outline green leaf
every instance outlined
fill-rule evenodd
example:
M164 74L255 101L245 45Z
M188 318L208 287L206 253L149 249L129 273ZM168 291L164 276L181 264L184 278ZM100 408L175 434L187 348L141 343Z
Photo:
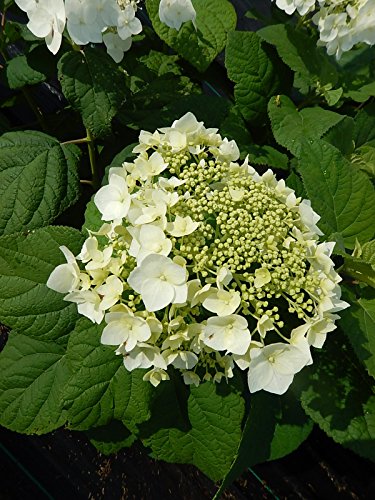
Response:
M341 270L343 274L350 277L356 281L365 283L375 288L375 267L361 258L358 258L344 254L344 265Z
M281 24L264 27L258 31L259 36L269 43L275 46L278 53L282 60L286 64L296 73L294 83L295 87L300 89L304 93L308 93L309 87L323 86L330 83L335 86L337 79L337 73L335 68L330 61L324 50L317 47L314 39L306 33L296 29L291 25Z
M310 108L305 108L298 112L293 102L287 96L278 96L269 100L268 109L273 133L277 142L281 145L285 147L296 156L299 156L300 150L303 143L307 140L313 141L320 138L332 127L343 120L344 116L318 107Z
M53 269L58 265L66 261L58 246L65 245L75 254L79 253L83 240L82 235L76 229L60 227L41 228L32 233L4 236L0 238L0 321L23 334L36 339L54 341L58 343L65 342L65 336L71 331L78 317L76 305L63 300L63 295L48 288L45 283Z
M326 141L334 146L341 151L342 155L349 155L353 153L355 144L353 139L354 129L354 119L346 115L342 120L332 127L324 134L322 138Z
M338 103L338 102L343 94L343 90L342 87L341 87L337 89L325 89L323 86L322 93L325 98L327 103L329 106L333 106Z
M27 58L25 55L21 55L14 58L7 62L6 67L6 78L9 88L14 89L22 88L26 85L31 85L36 84L42 82L46 79L45 75L41 72L34 69L28 64Z
M370 142L375 140L375 105L374 103L365 107L359 111L355 118L354 137L355 147L357 148Z
M200 71L205 71L210 64L220 52L224 49L227 39L228 32L234 30L236 25L236 13L231 3L226 0L193 0L193 4L196 11L196 19L197 31L193 26L192 22L184 23L179 31L168 27L160 21L158 12L160 0L146 0L147 11L157 35L173 49L188 61Z
M0 425L14 431L29 434L42 434L50 432L64 424L65 420L65 413L62 408L62 394L66 382L69 376L69 372L65 360L65 346L51 341L41 341L22 334L11 332L9 339L0 357Z
M369 374L375 378L375 291L364 290L362 293L364 295L358 300L351 300L351 307L342 312L342 320L340 324L342 328L348 337L358 357L364 364Z
M304 198L306 198L307 197L305 189L302 181L300 177L296 172L292 171L291 173L286 180L286 182L287 186L294 190L297 196Z
M363 145L357 149L351 157L352 164L368 174L371 177L375 177L375 147L367 145Z
M226 384L218 385L210 382L204 383L197 387L192 387L188 398L184 399L179 386L173 387L176 382L163 382L163 390L167 396L155 397L153 410L156 414L157 425L152 426L148 421L147 426L153 431L150 436L144 437L147 427L143 427L141 437L145 445L151 448L153 457L170 462L185 463L190 463L195 465L214 481L218 480L224 477L231 465L241 437L241 423L244 411L244 401L237 393ZM172 413L177 413L175 421L171 417ZM183 408L177 411L176 407Z
M249 32L242 32L234 31L228 34L228 43L226 49L225 63L228 73L228 77L235 83L234 94L236 102L245 119L250 121L259 119L266 111L269 98L280 91L281 85L280 75L281 71L280 63L271 54L270 48L265 46L257 34Z
M374 445L375 433L375 399L373 381L361 368L344 341L343 335L338 331L330 335L319 356L316 356L314 365L303 370L297 377L295 387L299 386L301 390L301 403L307 414L331 437L337 442L351 449L361 455L375 461L375 449Z
M314 209L318 212L321 217L319 225L326 235L338 232L342 234L347 248L354 248L355 241L366 242L373 236L375 229L373 222L375 218L375 194L374 189L366 175L359 171L355 170L336 148L323 141L316 141L311 144L305 143L300 150L299 172L301 173L306 191Z
M366 101L371 97L375 96L375 82L371 82L371 83L366 84L356 90L350 90L346 93L350 98L357 102L361 102L361 103Z
M88 438L89 438L91 443L95 446L97 450L106 455L109 455L117 452L124 448L129 447L135 442L136 438L122 423L116 420L114 420L105 426L91 429L85 432Z
M261 146L255 144L251 144L247 146L246 152L249 154L249 160L250 164L255 165L259 165L268 166L272 168L284 170L288 170L289 166L289 161L288 156L272 147L267 145Z
M5 76L8 86L12 89L16 89L21 88L26 85L33 85L44 81L49 77L54 77L56 70L56 59L47 49L45 45L37 45L25 55L17 56L10 60L6 64L6 72Z
M17 40L21 37L24 40L28 42L33 42L40 43L41 39L32 34L30 30L28 29L26 24L14 21L7 19L7 21L5 24L5 30L8 36L8 30L12 32L12 36L13 35L9 41L13 42Z
M112 160L110 164L106 168L107 172L110 168L115 167L116 167L120 168L125 161L129 161L136 156L135 153L132 152L137 143L133 143L126 146L118 153L115 156ZM106 184L108 182L103 180L102 185Z
M85 214L85 220L82 229L85 235L87 230L98 231L104 222L101 218L101 214L94 202L92 198L88 203L86 207Z
M362 251L361 258L366 262L368 262L371 266L375 268L375 240L365 243L362 247Z
M111 122L125 99L125 77L120 68L106 53L98 49L86 48L84 52L71 51L64 54L58 63L59 77L64 95L76 111L80 113L85 127L96 137L108 135L111 130Z
M167 74L181 75L182 71L177 62L180 58L178 56L165 54L154 50L150 50L149 54L143 56L139 58L139 62L144 64L147 68L153 72L158 76L161 76Z
M48 225L78 199L80 188L78 170L80 151L77 146L60 144L56 139L40 132L32 131L24 132L9 132L0 137L0 234L9 234Z
M184 99L187 101L196 97L203 97L200 95L195 95L201 92L199 88L187 77L181 77L177 78L166 75L152 81L147 85L142 82L142 89L132 96L131 102L127 103L123 110L118 117L125 125L136 129L155 130L156 128L170 125L172 121L178 117L178 103ZM131 103L132 109L128 108ZM204 107L209 107L206 103Z
M220 487L218 495L247 468L266 461L280 458L294 451L308 436L312 430L313 424L303 411L297 397L296 399L290 389L284 396L277 396L263 391L251 395L249 413L244 428L240 444L234 461L231 468Z
M104 346L100 342L101 332L104 327L93 324L88 320L83 318L78 321L75 329L70 336L67 353L67 358L72 374L64 390L65 407L68 411L68 421L71 428L79 430L84 430L105 425L114 419L121 420L132 432L136 432L136 424L149 419L149 403L153 389L151 384L142 380L144 371L139 369L129 373L124 367L121 356L116 356L113 347Z

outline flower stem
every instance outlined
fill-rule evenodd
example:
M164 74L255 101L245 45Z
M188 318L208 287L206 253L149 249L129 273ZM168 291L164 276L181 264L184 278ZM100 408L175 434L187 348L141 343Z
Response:
M61 144L65 145L70 144L75 144L88 143L89 141L90 140L86 137L84 138L76 139L63 142Z
M86 141L88 149L92 179L92 185L95 190L97 190L100 186L100 181L98 169L97 167L96 156L95 144L94 139L89 129L86 129L87 137L86 136Z

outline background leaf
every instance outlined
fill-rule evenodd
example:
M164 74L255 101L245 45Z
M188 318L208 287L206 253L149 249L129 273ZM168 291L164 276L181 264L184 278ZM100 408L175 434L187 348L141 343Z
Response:
M51 432L65 423L65 413L62 408L62 393L69 375L69 371L65 362L65 346L55 342L38 340L25 335L12 332L0 358L0 425L17 432L29 434L42 434Z
M282 84L280 77L282 70L281 65L271 53L270 47L267 48L256 33L233 31L228 36L228 43L226 49L226 54L225 63L228 73L228 77L235 82L234 96L237 104L245 119L250 120L254 120L259 119L266 111L269 98L280 91ZM287 80L287 74L284 67L283 78Z
M116 356L114 347L103 346L100 342L101 332L104 325L96 325L83 318L78 321L75 329L70 336L67 353L67 358L72 374L64 390L65 406L68 410L68 419L71 429L84 430L108 424L113 419L121 420L131 431L136 431L136 424L149 418L149 403L153 389L151 384L142 380L144 370L129 372L125 369L121 356Z
M294 85L304 93L308 93L309 87L316 87L319 81L321 87L328 83L335 85L337 81L337 72L324 50L316 46L316 41L310 36L300 30L296 30L293 25L283 24L271 25L258 30L258 34L262 39L275 46L277 51L283 62L289 66L295 73Z
M106 53L98 49L86 48L83 52L71 51L64 54L58 62L59 77L64 95L76 111L80 113L84 124L94 137L104 136L110 133L112 119L118 111L125 98L125 77L120 68Z
M373 381L361 368L346 344L342 334L338 331L330 335L323 349L316 358L313 366L305 368L297 377L293 387L301 390L301 399L302 405L307 414L331 437L337 442L351 449L360 455L375 461L375 449L373 444L375 437L375 399Z
M192 22L184 23L179 31L168 27L160 21L158 13L160 0L147 0L146 3L147 10L153 26L158 36L172 48L200 71L205 71L210 64L215 58L225 47L228 32L235 29L236 23L236 14L234 9L230 2L226 0L193 0L193 4L197 15L196 19L197 31L193 26Z
M303 411L297 398L289 391L282 397L262 391L251 395L249 411L237 453L230 470L220 486L220 492L226 488L247 468L266 461L280 458L294 451L310 434L313 424Z
M241 437L241 423L244 411L244 402L240 395L225 384L218 385L208 382L202 384L197 387L191 387L190 394L184 399L179 386L172 387L179 382L174 380L163 384L164 397L155 397L153 411L157 421L144 423L141 430L141 436L143 443L151 448L153 457L170 462L185 463L191 463L197 466L214 481L224 477L231 465ZM146 438L147 429L151 434ZM176 405L176 395L180 403ZM173 413L175 418L173 422Z
M59 245L66 245L75 255L80 251L83 241L81 233L73 228L55 227L38 229L34 233L6 236L0 237L0 321L10 327L25 335L41 340L47 340L65 344L65 337L73 328L78 316L76 305L63 300L63 295L48 288L45 283L53 269L58 265L66 261L62 253L59 249Z
M78 173L78 168L80 157L80 151L77 146L60 144L58 140L43 133L34 131L10 132L0 136L0 234L9 234L48 225L78 199L80 188Z
M271 123L273 133L277 142L286 148L296 156L299 156L300 151L302 144L308 140L312 141L320 138L332 127L343 120L344 116L334 112L317 107L311 108L305 108L298 112L293 102L287 96L278 96L270 100L268 106L268 111Z
M374 189L366 175L352 168L350 164L337 149L325 142L316 141L312 143L305 143L300 150L300 159L298 169L302 176L305 188L313 207L320 215L321 219L318 224L327 236L336 232L341 233L347 248L354 248L355 241L364 242L369 240L373 236L375 229L373 222L375 218L375 194Z
M362 297L357 301L353 295L350 298L351 307L342 312L342 318L341 326L348 338L354 350L358 357L364 364L369 374L375 378L375 292L367 289L362 291Z
M360 146L372 144L374 147L375 145L375 126L375 104L373 103L365 107L359 111L355 118L354 135L353 140L354 138L355 146L358 149Z

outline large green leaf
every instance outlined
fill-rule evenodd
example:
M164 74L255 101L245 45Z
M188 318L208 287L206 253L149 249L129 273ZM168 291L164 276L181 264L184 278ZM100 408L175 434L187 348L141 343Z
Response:
M186 76L177 77L169 75L165 75L152 80L148 83L140 82L141 89L132 95L131 101L127 102L118 117L120 121L131 128L149 130L154 130L157 128L170 125L173 120L177 117L178 111L175 103L178 103L181 98L191 99L195 96L200 96L201 89Z
M354 119L346 115L344 118L331 128L324 134L322 138L326 141L334 146L342 152L345 156L353 153L355 145L353 140L354 128Z
M241 423L244 412L244 402L241 396L228 385L224 383L219 386L211 382L204 383L197 387L192 387L189 394L184 397L184 388L179 386L179 381L173 379L169 382L163 382L161 393L155 396L153 411L156 419L143 425L140 436L145 445L151 448L153 457L170 462L191 463L197 466L214 481L222 479L228 471L236 453L241 437Z
M44 81L46 78L45 74L39 71L34 69L28 64L27 58L25 55L21 55L14 58L7 62L6 67L6 78L9 88L14 89L22 88L23 86L36 84Z
M45 45L37 45L25 55L20 55L9 60L6 64L6 72L5 76L8 86L12 89L16 89L21 88L26 85L33 85L44 81L50 76L52 77L56 71L56 59L47 49Z
M375 433L375 399L373 381L361 368L352 353L345 344L343 336L340 332L334 332L328 339L321 352L316 358L313 366L305 369L298 375L295 386L300 386L302 406L308 415L331 437L337 442L351 449L361 455L375 461L375 449L374 445Z
M375 104L373 103L360 110L360 112L356 115L355 119L354 136L355 147L357 148L373 141L375 141ZM372 145L375 146L374 142Z
M281 84L280 76L282 71L280 62L275 60L275 55L273 58L269 47L265 47L258 35L254 33L233 31L228 36L228 43L226 49L226 55L225 62L228 72L228 76L235 84L234 94L236 102L244 117L248 120L255 120L266 112L268 102L270 97L280 92ZM285 80L285 70L283 76Z
M290 389L284 396L278 396L262 391L251 395L249 413L243 431L241 441L238 448L236 456L227 475L224 479L219 491L222 491L248 467L270 460L278 459L294 451L308 436L312 430L313 424L302 409L300 403Z
M94 137L106 135L111 131L111 122L125 99L125 76L111 58L103 51L87 47L84 51L73 51L65 53L58 63L59 77L64 95L76 111L80 113L84 124Z
M375 240L366 243L362 246L361 251L361 257L364 261L368 263L375 269Z
M0 356L0 425L17 432L29 434L41 434L50 432L64 424L65 420L65 413L62 408L62 394L66 382L69 376L69 372L65 360L65 346L52 341L42 341L12 332L6 345Z
M341 233L347 248L353 248L357 239L361 242L368 241L373 236L375 229L374 223L375 215L375 194L374 189L366 175L359 171L355 170L336 148L323 141L314 141L316 142L303 144L299 151L300 157L299 168L308 197L311 201L313 207L321 217L319 225L327 236L333 233Z
M370 97L374 97L375 95L375 82L371 82L366 84L355 90L348 90L347 95L355 101L358 102L363 102L367 101Z
M63 295L48 288L45 283L53 269L58 265L66 261L62 253L59 249L59 245L67 245L74 254L78 253L82 244L82 234L72 228L56 227L40 228L29 234L23 234L4 236L0 238L0 321L23 334L41 340L48 340L60 342L72 329L78 317L76 305L63 300Z
M56 139L43 133L32 131L24 132L9 132L0 137L0 234L10 234L28 229L33 229L50 224L53 220L77 200L80 190L79 186L78 169L80 151L77 146L60 144Z
M193 26L192 22L184 23L179 31L168 27L160 21L158 12L160 0L146 0L147 11L152 22L154 28L159 37L200 71L204 71L220 52L224 49L227 39L228 32L234 30L236 25L236 14L234 9L230 2L226 0L193 0L193 4L197 14L196 19L197 31Z
M149 402L152 395L152 385L142 380L144 370L129 372L124 367L121 356L116 356L113 347L104 346L99 342L103 326L95 325L83 317L77 324L75 329L70 336L67 353L67 358L72 375L67 384L64 391L65 406L68 411L68 419L70 427L75 429L84 430L105 425L114 419L121 420L132 432L136 430L136 424L149 418Z
M295 73L295 86L304 92L308 91L309 87L323 86L329 84L335 85L337 81L337 72L324 51L316 46L316 42L308 34L301 31L297 31L292 25L282 24L277 25L271 25L261 29L258 33L262 39L275 46L278 53L281 58Z
M360 299L356 301L354 296L351 302L351 307L342 312L342 319L341 326L348 337L358 357L364 364L369 374L375 378L375 291L364 290Z
M325 110L319 107L309 108L305 108L298 112L293 102L287 96L278 96L269 100L268 109L273 133L277 142L289 150L296 156L298 156L302 145L307 139L313 141L320 138L332 127L343 120L344 116L328 110Z

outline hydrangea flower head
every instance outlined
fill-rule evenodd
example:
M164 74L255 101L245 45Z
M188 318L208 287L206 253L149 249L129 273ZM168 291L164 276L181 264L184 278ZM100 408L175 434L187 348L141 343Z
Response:
M68 295L64 299L77 303L80 312L95 322L105 321L102 343L117 346L116 354L122 356L126 370L145 368L144 379L156 385L169 378L169 367L180 371L186 384L197 384L209 380L216 382L232 377L235 370L247 370L250 392L264 390L279 394L287 390L295 374L312 361L311 346L322 348L328 333L335 329L336 313L348 305L340 299L339 275L335 272L331 257L333 242L319 243L319 217L312 209L309 201L301 199L269 170L260 176L245 160L241 162L237 143L221 137L216 129L208 129L189 112L169 126L154 132L141 131L134 160L110 171L109 182L97 192L94 201L104 223L98 234L91 231L80 253L75 257L62 248L68 262L54 269L47 286Z

